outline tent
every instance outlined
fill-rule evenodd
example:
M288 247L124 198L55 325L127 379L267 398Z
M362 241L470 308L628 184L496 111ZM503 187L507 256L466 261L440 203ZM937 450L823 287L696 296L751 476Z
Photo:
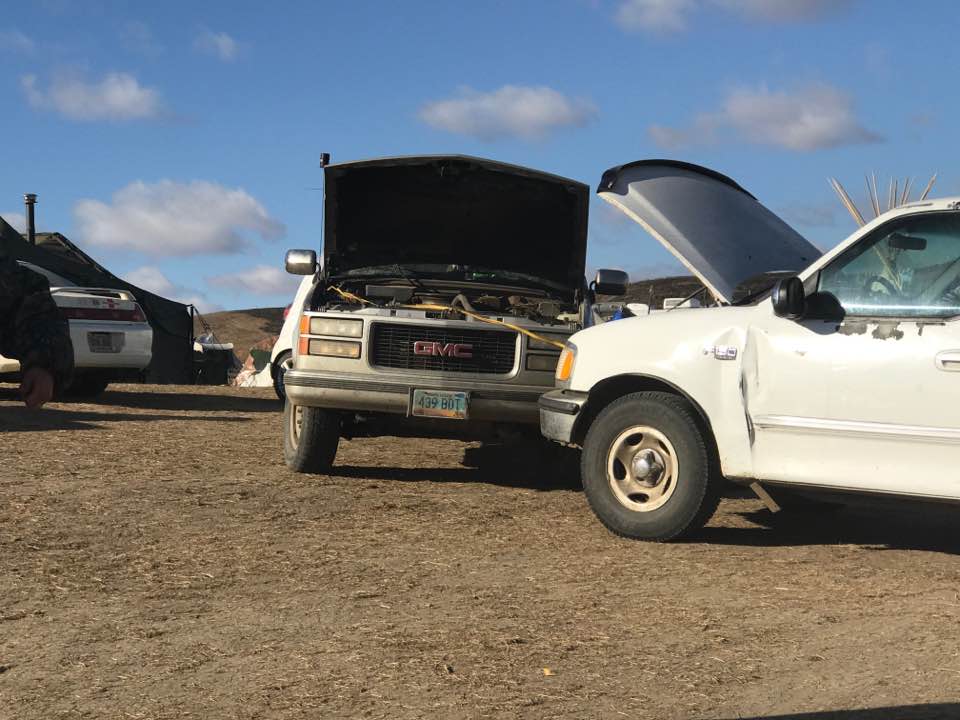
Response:
M143 309L153 330L152 360L146 371L146 380L151 383L170 384L192 384L194 380L193 359L193 328L192 307L154 294L133 285L110 273L60 233L37 233L34 246L0 217L0 248L14 259L27 261L56 273L83 287L102 287L127 290L132 292Z

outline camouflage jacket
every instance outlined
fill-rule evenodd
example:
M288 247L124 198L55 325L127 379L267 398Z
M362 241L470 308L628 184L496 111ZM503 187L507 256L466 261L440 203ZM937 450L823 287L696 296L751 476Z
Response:
M73 374L74 354L67 321L62 318L49 290L49 283L45 277L21 266L0 249L0 355L19 360L23 371L36 367L46 368L54 375L57 387L65 387Z

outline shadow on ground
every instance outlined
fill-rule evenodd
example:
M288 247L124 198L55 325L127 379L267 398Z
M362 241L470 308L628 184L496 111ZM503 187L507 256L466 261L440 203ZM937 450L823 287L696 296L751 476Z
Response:
M809 713L756 716L736 716L736 720L954 720L960 717L960 703L938 703L934 704L926 704L850 710L837 710L813 712Z
M139 409L168 410L174 411L233 412L247 413L266 412L277 413L282 411L283 406L276 397L268 397L204 394L199 386L196 392L176 392L166 393L108 390L93 400L86 400L98 404Z
M861 545L878 550L924 550L960 555L960 536L956 531L957 507L912 501L888 501L883 503L855 500L843 507L812 508L802 511L785 511L775 514L763 509L739 514L744 519L753 523L754 527L706 527L690 541L724 545L749 546Z
M578 454L548 447L538 452L522 446L494 444L465 448L462 468L400 468L381 466L335 466L330 472L330 476L409 482L456 483L475 483L541 491L581 491Z
M92 430L101 429L108 423L125 422L180 421L192 422L196 421L237 422L247 422L249 418L241 417L207 416L188 416L163 414L102 412L79 410L65 410L49 407L38 410L30 410L22 406L0 407L0 432L44 431L53 430Z
M89 404L137 409L180 411L223 412L253 413L262 412L280 413L284 407L275 396L262 397L251 395L225 395L203 392L205 386L188 386L177 391L165 392L156 392L132 390L108 390L94 398L63 398L56 401L66 404ZM19 388L11 384L5 384L0 387L0 401L21 402Z

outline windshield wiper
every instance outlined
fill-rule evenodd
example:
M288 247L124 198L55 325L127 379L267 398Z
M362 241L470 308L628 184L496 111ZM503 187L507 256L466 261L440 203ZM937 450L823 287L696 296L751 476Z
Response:
M494 279L510 281L517 281L533 285L541 289L565 292L569 291L570 289L561 284L539 277L523 273L512 271L478 267L467 266L463 266L462 269L466 275L470 274L477 275L486 275ZM483 279L475 277L471 279Z

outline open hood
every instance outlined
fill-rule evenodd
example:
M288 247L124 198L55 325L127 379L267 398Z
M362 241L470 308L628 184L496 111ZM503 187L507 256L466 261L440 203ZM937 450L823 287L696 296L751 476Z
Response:
M531 275L563 288L570 296L582 286L585 266L589 187L576 181L499 162L463 156L428 156L389 158L332 165L325 167L325 217L324 266L331 276L362 268L389 265L396 263L469 266Z
M764 273L779 271L799 272L823 254L819 250L732 180L724 175L700 166L671 160L644 160L613 168L603 174L597 192L600 197L618 208L641 225L679 259L721 301L732 303L734 290L740 283Z

